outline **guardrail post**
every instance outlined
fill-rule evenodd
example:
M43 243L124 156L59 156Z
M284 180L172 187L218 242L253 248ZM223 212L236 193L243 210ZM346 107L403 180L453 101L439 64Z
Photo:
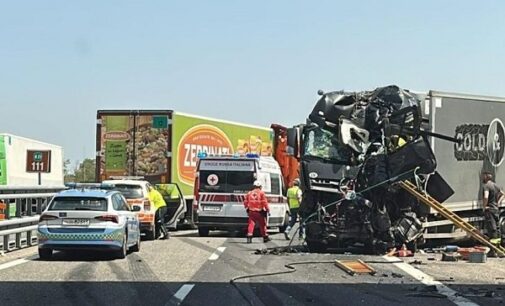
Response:
M26 234L26 242L28 246L32 246L33 244L33 235L32 231L28 231Z
M21 233L16 233L15 236L16 237L15 240L15 248L20 249L22 247L21 242L21 237L22 239Z
M3 251L9 251L9 235L5 235L3 238Z
M20 217L22 216L21 212L22 214L22 200L24 199L16 199L15 202L16 207L16 211L15 215L16 217Z

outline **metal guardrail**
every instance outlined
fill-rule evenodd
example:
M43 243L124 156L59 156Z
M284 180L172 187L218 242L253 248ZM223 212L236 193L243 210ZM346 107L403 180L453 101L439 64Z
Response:
M25 247L36 245L37 241L36 233L39 216L46 207L53 196L58 192L66 188L64 187L52 187L29 186L25 187L16 187L10 188L2 187L0 190L0 201L4 203L5 208L4 211L0 211L0 215L3 215L5 219L0 221L0 252L5 251L11 251Z

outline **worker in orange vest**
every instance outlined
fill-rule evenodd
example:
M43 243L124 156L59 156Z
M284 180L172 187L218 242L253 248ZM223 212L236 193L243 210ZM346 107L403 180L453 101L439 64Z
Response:
M254 185L254 189L248 192L245 198L244 205L248 214L247 243L252 243L252 240L255 224L258 223L261 234L265 243L272 240L268 236L266 223L267 215L269 212L269 207L267 199L265 193L261 189L261 183L256 180L253 185Z

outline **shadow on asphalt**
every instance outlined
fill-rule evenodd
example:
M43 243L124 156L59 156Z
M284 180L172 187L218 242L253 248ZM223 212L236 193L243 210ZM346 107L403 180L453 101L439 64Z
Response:
M190 283L195 285L182 303L172 296L186 283L178 282L83 282L76 281L58 282L0 282L0 294L3 305L161 305L199 305L214 306L230 305L237 306L254 304L270 306L289 305L319 305L323 306L340 305L407 305L411 306L422 305L438 306L452 304L448 299L429 287L419 285L367 283L342 284L336 283L262 283L258 282L246 283L237 283L237 289L228 283L206 282ZM481 305L502 305L505 291L497 285L473 285L460 284L454 286L463 295Z
M47 260L43 260L38 258L34 260L41 261L51 261L72 262L77 261L75 262L82 261L86 262L103 261L110 261L117 260L113 253L114 252L99 251L75 250L68 250L64 251L54 251L53 255L52 255L51 259ZM128 252L127 256L129 256L133 253Z
M205 237L200 237L197 231L185 232L187 233L181 232L172 232L173 237L191 237L210 238L214 237L225 238L244 238L245 240L246 235L246 231L226 231L214 230L209 232L209 236ZM273 236L279 234L279 232L275 231L271 232L269 232L269 235ZM259 231L256 230L254 233L254 237L260 237Z

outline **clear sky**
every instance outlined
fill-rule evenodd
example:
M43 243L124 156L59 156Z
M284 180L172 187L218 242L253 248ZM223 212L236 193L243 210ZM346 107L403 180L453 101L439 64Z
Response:
M54 1L0 1L0 131L37 139L63 146L66 158L76 160L94 156L96 109L170 109L206 116L266 126L273 122L288 125L303 122L317 99L316 90L366 90L391 83L420 92L431 89L501 96L505 96L505 1L412 1L186 1L114 1L110 0Z

